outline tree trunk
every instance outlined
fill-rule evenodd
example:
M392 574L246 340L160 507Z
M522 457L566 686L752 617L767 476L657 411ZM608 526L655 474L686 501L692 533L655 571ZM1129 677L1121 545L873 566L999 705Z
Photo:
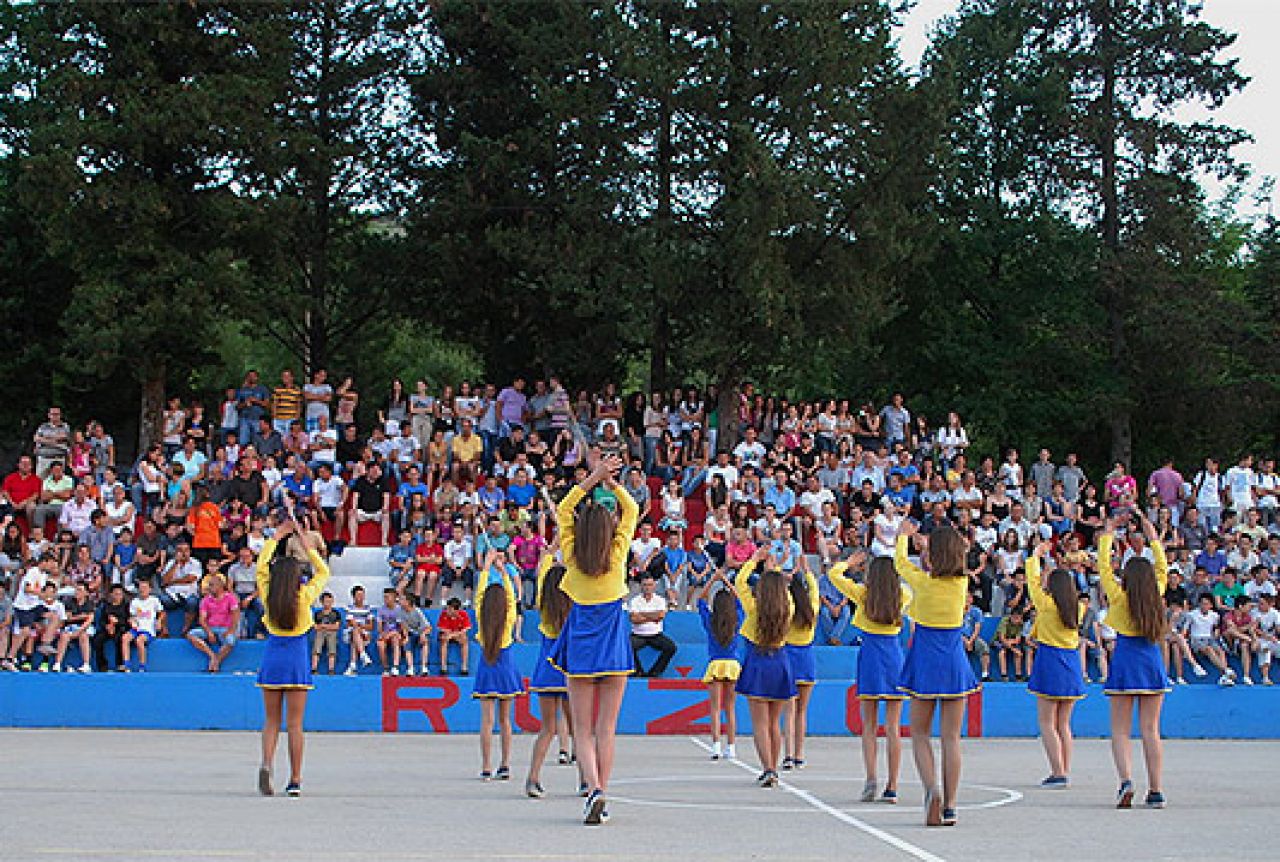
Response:
M1117 151L1117 54L1115 42L1113 0L1099 0L1099 55L1103 84L1099 113L1101 117L1100 144L1102 168L1100 193L1102 205L1101 231L1103 243L1100 265L1100 287L1107 320L1110 359L1113 373L1120 386L1109 415L1112 459L1132 466L1131 392L1127 370L1127 338L1125 328L1123 277L1120 258L1121 247Z
M163 361L155 360L146 370L146 375L142 382L141 391L141 405L139 419L139 453L145 453L150 444L161 441L163 435L162 428L166 389L166 366Z
M740 432L738 414L741 380L739 376L734 374L722 374L718 383L718 427L717 450L732 451L739 441Z
M673 293L671 284L673 239L672 234L672 163L673 159L671 89L667 76L671 60L669 55L672 36L672 28L669 8L664 3L659 14L662 37L662 49L664 61L659 73L664 79L659 105L659 122L656 161L657 196L655 224L656 228L655 245L651 259L650 278L654 294L650 364L650 389L664 392L668 384L670 325L669 299Z

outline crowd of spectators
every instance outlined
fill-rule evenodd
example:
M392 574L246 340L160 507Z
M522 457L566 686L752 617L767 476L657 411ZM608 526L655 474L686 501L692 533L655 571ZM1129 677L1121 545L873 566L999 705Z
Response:
M1211 457L1185 475L1168 461L1140 483L1123 463L1091 478L1073 454L1041 450L1026 464L1017 450L975 454L959 415L935 425L911 411L900 393L883 406L842 400L796 402L757 394L749 383L727 400L734 415L721 417L719 392L687 388L623 396L615 386L570 394L559 379L406 388L398 379L380 396L363 395L349 376L333 386L322 369L301 386L287 369L270 389L252 370L212 411L174 397L164 411L161 438L131 464L117 464L115 441L96 420L74 430L55 406L0 491L0 654L5 668L60 669L71 642L108 670L103 647L114 642L118 667L144 667L146 643L157 636L186 636L215 673L238 639L263 636L255 557L286 504L339 555L349 544L384 545L391 590L377 609L354 597L337 621L332 596L318 611L317 660L326 646L331 671L337 633L353 646L350 673L380 653L385 671L427 666L425 609L456 592L455 616L467 606L480 574L502 566L522 583L524 606L531 606L537 562L554 533L554 501L585 472L589 454L618 456L642 517L628 564L638 589L632 614L637 646L658 648L658 675L674 651L660 624L720 571L730 576L764 543L785 572L821 569L856 552L889 555L902 520L914 519L925 534L946 522L968 534L972 603L965 639L987 676L992 653L1003 676L1029 673L1033 616L1023 564L1038 542L1052 542L1054 562L1074 574L1086 609L1081 632L1102 676L1113 635L1105 626L1105 599L1098 589L1095 539L1108 518L1124 521L1139 509L1150 517L1170 557L1168 654L1172 679L1209 661L1225 670L1222 680L1250 682L1253 662L1267 684L1277 636L1273 599L1280 570L1280 483L1272 458L1239 457L1226 471ZM820 637L829 644L849 642L852 607L822 576ZM1139 530L1128 530L1120 555L1150 555ZM979 635L986 615L1000 617L994 637ZM449 642L466 647L466 633L452 621ZM1233 651L1245 664L1242 676L1226 667ZM732 429L732 445L718 446L721 428Z

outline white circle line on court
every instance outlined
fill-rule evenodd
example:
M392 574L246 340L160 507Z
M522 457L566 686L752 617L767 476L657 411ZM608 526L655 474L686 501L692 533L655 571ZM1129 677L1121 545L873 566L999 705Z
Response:
M878 828L855 816L835 808L808 791L783 781L778 784L784 791L797 797L812 807L885 843L923 862L946 862L942 858L883 829ZM740 760L734 759L729 762L749 773L754 773L755 769ZM690 741L705 751L710 752L712 747L695 737L690 737Z
M687 802L680 800L663 800L622 796L611 794L609 798L619 802L649 807L664 807L676 809L730 811L753 811L795 813L814 810L811 805L804 808L770 806L747 803L740 804ZM611 786L682 783L730 783L741 786L741 781L732 776L708 774L681 774L615 779L611 781ZM959 811L987 810L1006 806L1022 800L1025 796L1020 792L1010 788L974 783L963 783L961 789L981 790L996 794L998 798L957 805ZM923 806L875 804L870 806L839 808L848 814L921 814ZM855 781L844 777L808 775L804 782L847 783L854 787Z

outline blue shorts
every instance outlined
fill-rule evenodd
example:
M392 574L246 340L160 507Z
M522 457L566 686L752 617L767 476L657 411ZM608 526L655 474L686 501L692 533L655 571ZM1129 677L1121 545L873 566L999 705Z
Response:
M194 628L190 631L188 636L206 641L211 639L220 644L229 646L233 646L238 642L235 634L231 632L230 628L225 626L210 626L207 631L201 627Z
M140 643L154 639L155 636L153 634L135 629L131 629L129 633L133 640Z

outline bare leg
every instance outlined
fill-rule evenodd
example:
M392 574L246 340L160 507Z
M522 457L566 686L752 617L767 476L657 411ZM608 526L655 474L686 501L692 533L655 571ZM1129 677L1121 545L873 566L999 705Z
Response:
M596 681L592 679L568 678L568 685L570 711L573 721L573 737L582 780L590 790L600 787L599 772L597 760L594 722L596 693Z
M902 753L901 728L902 700L896 699L886 701L885 705L886 713L885 723L886 735L886 745L888 776L885 789L896 791L900 772Z
M599 683L599 708L595 723L596 756L598 775L598 787L602 790L607 790L614 763L616 726L622 700L626 690L627 678L623 676L610 676L602 679Z
M285 696L287 703L287 722L290 769L290 783L301 784L305 737L303 728L308 691L304 689L288 690Z
M865 779L867 783L877 782L877 751L878 713L879 701L867 699L860 702L860 709L862 724L861 747L864 764Z
M805 684L797 684L797 697L793 700L791 709L792 719L791 725L792 735L789 741L793 759L800 761L804 760L804 750L807 733L807 712L813 689L813 685Z
M1122 782L1132 780L1131 728L1133 719L1134 695L1115 695L1110 698L1111 740L1112 753L1118 776Z
M479 735L479 739L482 758L482 773L492 773L491 758L491 743L494 712L493 708L494 698L481 698L481 725Z
M944 795L944 808L955 808L962 765L961 732L966 703L964 698L951 698L943 701L940 706L941 714L940 739L942 748Z
M1056 724L1061 747L1062 775L1070 775L1073 754L1074 738L1071 724L1072 716L1075 706L1075 701L1059 701L1057 707Z
M926 791L937 788L937 776L934 755L931 743L932 722L937 701L915 698L910 701L910 726L913 755L920 780Z
M781 721L786 704L778 701L767 702L768 716L768 721L771 769L776 771L783 752L784 742L781 726Z
M554 695L538 694L538 706L541 719L539 732L533 744L529 770L526 779L527 784L540 783L540 775L542 766L557 730L557 716L560 698Z
M725 681L721 683L722 689L722 701L726 716L725 726L727 741L732 746L736 743L737 730L736 715L736 697L734 681Z
M262 750L262 767L270 770L275 757L283 714L284 694L282 690L262 689L265 713L261 736Z
M722 696L721 681L713 680L709 685L710 719L711 737L713 744L718 744L721 736L721 724Z
M752 721L754 742L758 758L761 764L762 771L776 770L777 763L771 760L771 748L769 723L770 717L769 702L755 698L748 698L749 707Z
M1041 697L1037 699L1037 710L1038 722L1041 739L1049 764L1050 774L1055 777L1066 775L1064 763L1062 742L1058 732L1058 706L1059 702Z
M1148 778L1149 790L1159 792L1162 788L1163 745L1160 730L1160 720L1164 694L1138 696L1139 723Z
M500 733L501 756L500 767L509 769L513 734L512 721L512 699L506 698L500 700L498 704L498 717Z

